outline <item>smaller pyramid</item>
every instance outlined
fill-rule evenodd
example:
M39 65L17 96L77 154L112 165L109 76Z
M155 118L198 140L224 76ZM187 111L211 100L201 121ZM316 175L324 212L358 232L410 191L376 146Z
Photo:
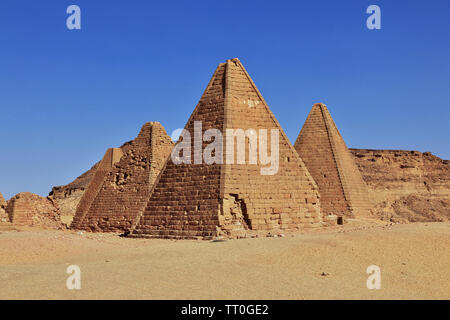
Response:
M143 210L154 182L172 149L173 143L161 124L157 122L149 122L144 125L136 139L125 144L120 148L108 149L95 174L78 205L71 228L91 231L114 232L127 231L138 214Z
M313 106L299 134L294 146L300 156L317 184L319 188L322 214L325 215L334 214L338 216L343 216L352 217L369 215L372 205L369 199L367 187L355 163L353 158L335 124L325 104L319 103Z

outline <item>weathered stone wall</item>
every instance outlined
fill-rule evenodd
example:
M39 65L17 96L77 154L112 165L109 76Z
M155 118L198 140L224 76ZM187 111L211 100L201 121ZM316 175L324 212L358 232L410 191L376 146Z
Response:
M375 205L375 212L382 220L401 221L447 221L450 217L450 161L441 159L428 152L422 153L417 151L395 150L382 150L350 149L369 189L370 198Z
M305 163L309 171L318 185L320 193L322 213L326 215L334 214L340 216L346 216L350 217L359 216L369 216L372 205L369 199L367 187L364 182L351 154L347 148L344 141L341 136L325 105L320 103L314 105L299 135L295 144L295 148Z
M185 127L191 134L191 159L195 159L194 132L194 121L202 121L202 133L209 129L217 129L224 133L228 129L269 129L278 129L280 134L280 158L279 171L273 175L260 175L261 164L240 164L176 164L169 158L151 196L147 206L137 225L130 235L140 237L158 237L181 238L206 237L224 234L232 237L241 236L251 230L276 230L321 225L320 208L317 187L271 112L237 58L219 65L203 95ZM209 143L203 142L203 149Z
M9 200L6 209L10 222L16 225L36 226L54 228L63 228L63 224L61 223L59 209L51 198L44 198L28 192L24 192L16 195Z
M137 138L122 147L123 155L106 174L102 173L104 177L100 190L96 191L98 187L98 181L94 181L92 193L85 193L86 201L82 200L73 223L72 227L78 229L109 232L124 231L130 228L138 213L143 210L148 198L150 190L156 178L172 148L173 143L159 122L149 122L143 126ZM90 199L95 194L95 200Z

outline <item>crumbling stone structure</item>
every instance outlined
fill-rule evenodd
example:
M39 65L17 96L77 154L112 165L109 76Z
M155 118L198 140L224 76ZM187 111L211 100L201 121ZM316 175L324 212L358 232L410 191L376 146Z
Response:
M0 192L0 206L1 208L6 207L7 203L4 198L2 194Z
M279 169L275 175L261 175L261 169L266 166L260 163L252 164L246 159L245 164L216 163L208 164L203 161L199 164L174 163L172 157L168 158L150 197L144 212L137 219L129 236L136 237L187 238L210 237L223 235L231 237L241 237L253 231L261 230L275 232L282 230L321 226L322 222L320 211L318 188L308 171L248 74L238 59L233 59L219 65L198 104L184 128L193 136L191 143L191 159L195 158L195 139L203 139L195 136L194 121L202 121L202 137L207 129L218 129L224 134L224 142L228 140L227 129L252 129L256 132L260 129L267 129L270 135L271 129L277 129L279 133ZM224 143L223 149L229 152L228 142ZM245 147L247 156L250 149L247 142ZM202 151L208 143L202 142ZM259 160L261 155L258 148Z
M60 219L59 209L58 208L51 198L44 198L32 193L24 192L16 195L8 201L6 209L10 222L17 225L37 226L55 228L62 228L63 226Z
M7 203L4 198L2 194L0 192L0 222L8 222L9 220L9 219L6 213L6 209Z
M87 189L79 203L76 212L71 228L91 231L118 232L128 230L138 214L143 210L148 199L151 188L174 144L159 122L149 122L143 126L137 138L120 148L108 149Z
M321 207L323 215L333 215L349 217L362 216L368 216L372 207L368 194L367 186L363 180L361 174L356 165L353 156L348 149L331 116L326 106L322 102L314 105L305 122L296 141L294 146L300 156L317 184L319 188L321 203Z

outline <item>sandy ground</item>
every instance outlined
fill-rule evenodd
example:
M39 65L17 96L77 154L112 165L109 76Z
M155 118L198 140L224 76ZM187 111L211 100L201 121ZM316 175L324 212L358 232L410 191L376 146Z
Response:
M222 242L200 241L179 241L152 239L130 239L111 234L99 234L30 229L15 230L10 227L0 227L0 299L450 299L450 223L425 223L389 225L352 221L346 225L319 232L315 231L282 237L232 240ZM66 268L70 265L78 265L81 270L81 290L67 290L66 285ZM366 270L369 265L378 265L381 269L381 290L369 290L366 286L367 275Z

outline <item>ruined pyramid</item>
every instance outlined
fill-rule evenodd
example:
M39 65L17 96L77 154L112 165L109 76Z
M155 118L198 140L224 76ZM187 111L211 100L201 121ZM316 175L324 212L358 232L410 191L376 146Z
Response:
M322 213L325 215L334 214L338 216L344 216L351 217L368 215L372 206L369 199L367 187L355 163L352 155L348 149L333 120L327 108L324 104L318 103L313 106L299 134L294 146L300 156L317 184L319 188Z
M59 208L51 198L47 197L45 198L29 192L22 192L17 194L10 199L6 207L6 212L8 216L8 220L15 225L21 225L36 226L56 228L63 228L63 225L60 219Z
M173 149L172 156L168 158L151 194L145 210L135 221L130 236L136 237L190 238L221 236L240 237L257 230L276 232L287 229L321 226L322 222L320 211L318 188L308 171L251 79L238 59L231 59L218 66L199 102L185 126L185 131L192 137L191 142L183 136ZM222 148L214 149L211 155L217 156L217 161L209 164L205 161L198 161L208 150L208 142L213 140L208 134L212 128L223 133ZM251 161L250 152L250 140L253 148L255 135L259 143L263 142L264 130L267 130L267 155L278 154L269 165L265 160L261 144L257 148L257 162ZM238 139L234 137L228 129L241 129L247 133L243 144L239 144ZM183 150L182 157L192 161L180 163L176 152L182 143L189 147L190 151ZM245 145L245 162L239 164L239 147ZM268 169L275 161L277 169L272 172ZM272 132L279 132L279 142L272 136ZM200 125L202 130L195 131Z
M78 205L71 228L84 230L109 232L114 231L124 231L129 229L139 212L143 210L147 201L152 186L172 148L173 143L160 123L156 122L149 122L143 126L137 138L119 148L108 149L98 167L93 178Z

